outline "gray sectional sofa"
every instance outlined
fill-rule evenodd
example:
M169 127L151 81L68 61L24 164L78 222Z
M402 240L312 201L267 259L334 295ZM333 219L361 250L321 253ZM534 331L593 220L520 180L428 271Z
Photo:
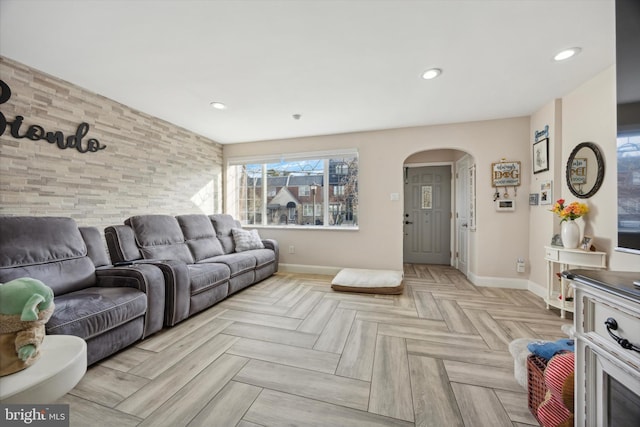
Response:
M241 224L228 214L207 215L182 215L174 217L167 215L143 215L130 217L123 225L108 226L105 230L105 236L112 262L116 265L150 263L162 270L166 287L165 326L171 326L211 306L238 291L267 278L278 270L279 249L276 241L267 239L261 241L263 248L259 248L240 251L236 250L234 233L241 229Z
M87 363L92 364L162 329L165 309L165 285L162 271L153 265L140 264L117 267L111 265L99 231L93 227L78 227L74 219L58 217L10 217L0 216L0 284L22 277L31 277L41 281L54 290L55 311L45 327L47 334L62 334L79 336L87 342Z
M270 276L278 270L278 243L268 239L259 240L261 248L249 249L236 247L234 235L242 232L240 223L228 215L215 215L183 215L175 217L164 215L147 215L130 217L124 224L105 228L105 236L111 257L107 254L101 234L96 227L79 227L73 219L60 217L0 216L0 285L17 278L28 277L40 280L53 289L55 309L45 328L47 334L77 335L87 341L87 363L92 364L160 330L165 326L171 326L211 306L232 294Z

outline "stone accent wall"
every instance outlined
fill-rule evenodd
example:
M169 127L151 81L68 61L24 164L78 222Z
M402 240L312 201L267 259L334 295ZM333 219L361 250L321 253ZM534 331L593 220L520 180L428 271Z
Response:
M79 124L85 122L91 126L83 141L94 138L107 147L102 151L82 153L73 148L61 149L45 140L17 139L12 136L9 124L0 137L0 215L69 216L82 225L96 226L102 231L106 225L120 224L128 217L139 214L160 214L215 213L220 211L221 193L222 145L167 122L135 110L109 99L4 57L0 57L0 77L11 89L11 98L0 106L0 110L8 122L13 122L17 115L24 117L19 135L24 135L30 125L38 125L48 132L60 131L66 136L75 134Z

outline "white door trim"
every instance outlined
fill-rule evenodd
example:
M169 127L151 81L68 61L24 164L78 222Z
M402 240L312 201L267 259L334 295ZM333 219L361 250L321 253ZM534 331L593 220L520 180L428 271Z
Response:
M456 243L455 248L458 253L462 253L466 258L464 263L460 263L460 257L455 257L453 265L462 273L468 277L468 272L470 253L469 234L470 230L468 226L469 222L469 205L467 204L470 199L470 195L472 190L469 185L468 175L471 162L471 156L466 154L456 162L455 178L456 194L456 202L460 202L460 206L456 206L454 217L454 221L455 225L454 229L455 241ZM463 248L459 247L459 243L461 239L461 232L459 222L463 220L457 217L459 212L465 214L467 223L465 240L463 239L465 247ZM458 196L466 198L468 200L458 200ZM464 179L459 179L460 175ZM465 172L461 175L461 171Z

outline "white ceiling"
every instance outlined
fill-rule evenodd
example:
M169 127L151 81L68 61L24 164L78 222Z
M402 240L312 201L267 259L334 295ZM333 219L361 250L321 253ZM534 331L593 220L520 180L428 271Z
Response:
M222 143L231 143L490 119L529 115L551 100L564 95L615 62L614 0L434 0L412 1L357 0L239 1L0 0L0 54ZM561 64L551 59L560 49L581 46L582 54ZM443 74L432 82L421 79L422 71L432 67L443 68ZM227 103L228 109L219 112L208 105L213 100ZM293 120L292 114L302 114L301 120Z

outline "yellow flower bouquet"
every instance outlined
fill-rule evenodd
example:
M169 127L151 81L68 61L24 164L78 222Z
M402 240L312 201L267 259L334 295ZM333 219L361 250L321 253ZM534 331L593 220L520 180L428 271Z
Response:
M585 203L573 202L565 206L565 199L558 199L551 210L551 211L557 215L561 218L561 222L569 220L574 220L581 217L585 215L589 212L589 208Z

